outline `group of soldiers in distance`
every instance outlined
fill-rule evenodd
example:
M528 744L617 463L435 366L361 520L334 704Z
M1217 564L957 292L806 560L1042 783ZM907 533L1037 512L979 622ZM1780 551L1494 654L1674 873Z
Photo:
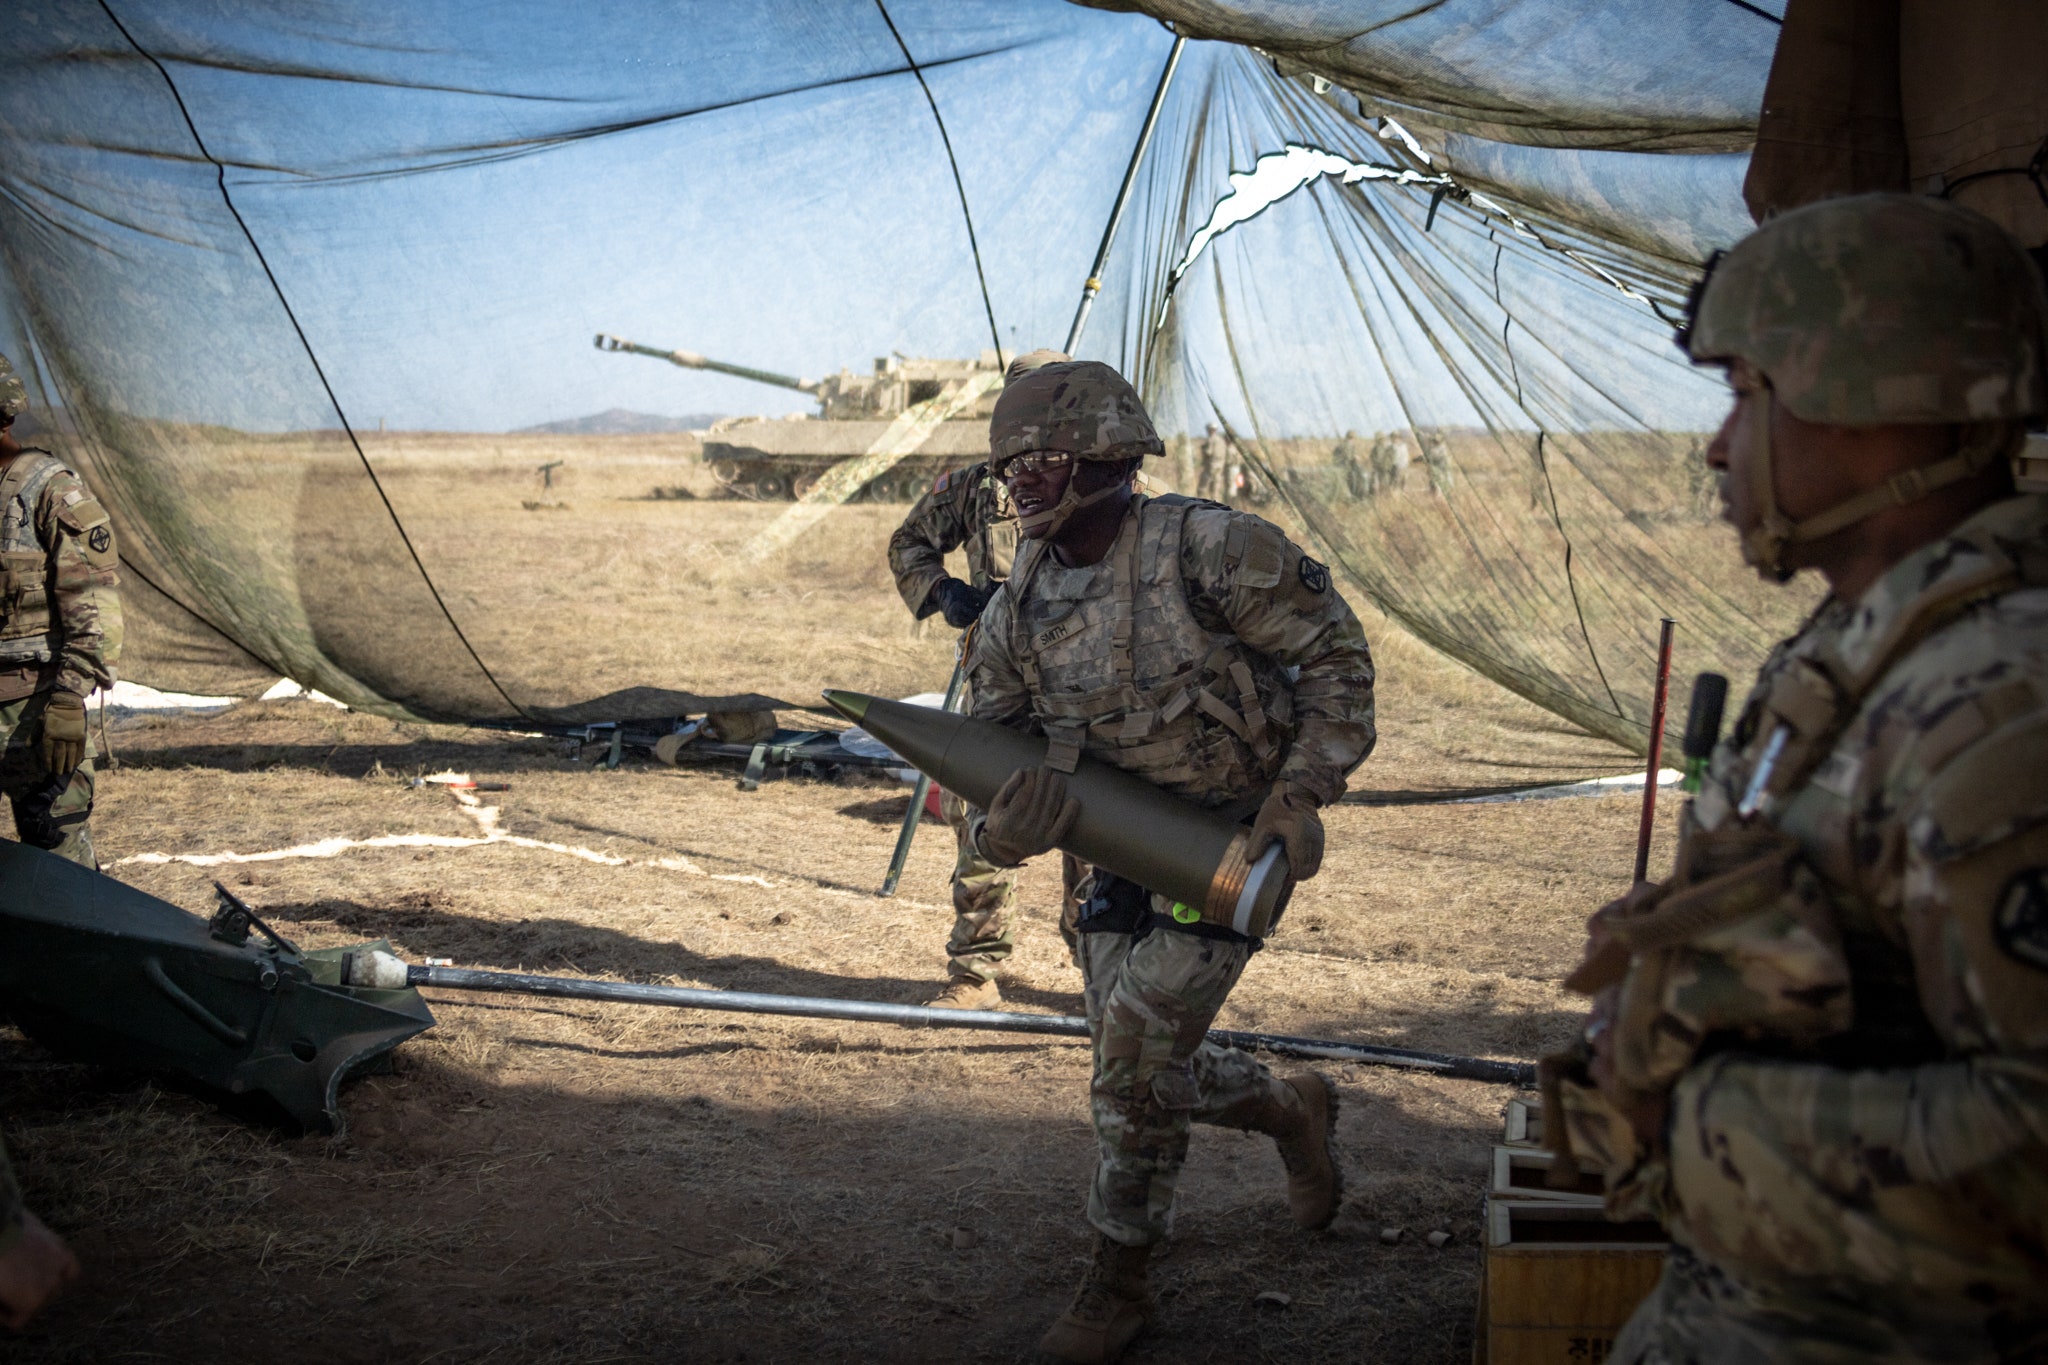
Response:
M1340 475L1343 493L1356 502L1403 491L1409 486L1411 459L1407 439L1397 433L1380 433L1362 458L1360 453L1361 439L1356 431L1347 431L1332 449L1331 462ZM1447 496L1455 483L1447 439L1437 430L1426 429L1417 433L1421 465L1428 490L1438 497Z
M1356 430L1347 430L1331 449L1329 462L1334 475L1334 486L1320 490L1355 502L1399 494L1413 486L1441 498L1448 495L1456 482L1447 438L1434 428L1415 432L1419 460L1412 456L1407 436L1399 432L1381 432L1367 446ZM1187 479L1195 496L1236 507L1266 505L1273 493L1243 454L1233 436L1212 422L1193 445ZM1420 480L1411 485L1411 467L1420 464Z
M2048 423L2048 298L2036 261L1998 224L1942 199L1882 193L1817 202L1773 217L1710 270L1678 339L1688 360L1728 374L1731 411L1703 452L1743 559L1773 585L1810 569L1830 592L1765 664L1683 816L1675 871L1593 911L1583 960L1564 985L1592 1001L1571 1045L1543 1060L1546 1136L1560 1170L1599 1172L1613 1217L1661 1219L1672 1241L1661 1278L1603 1357L1620 1365L1941 1361L1973 1365L2048 1360L2048 456L2030 433ZM1016 867L1059 850L1080 811L1066 780L1085 754L1242 823L1251 857L1277 843L1296 883L1315 877L1324 857L1323 816L1376 743L1373 664L1361 626L1326 569L1263 517L1202 497L1145 493L1138 470L1166 450L1136 390L1110 366L1038 352L1014 363L990 423L988 462L938 480L890 542L905 605L960 629L973 716L1046 739L1044 763L1012 774L983 810L949 806L958 847L944 1008L1000 1004L999 969L1012 950ZM1037 1343L1037 1360L1082 1365L1116 1360L1155 1314L1148 1263L1173 1229L1176 1189L1196 1122L1270 1135L1285 1167L1287 1216L1306 1233L1329 1225L1343 1199L1335 1084L1312 1070L1284 1076L1206 1036L1261 941L1112 873L1066 857L1061 927L1081 976L1093 1050L1086 1100L1098 1150L1084 1205L1094 1251L1072 1300ZM24 400L11 371L0 371L0 531L17 588L0 623L0 776L22 838L91 866L85 691L110 681L119 633L109 524L75 475L7 433ZM19 1327L78 1269L0 1165L0 1323ZM1396 488L1397 450L1350 463L1376 495ZM945 554L965 546L970 577L948 573Z

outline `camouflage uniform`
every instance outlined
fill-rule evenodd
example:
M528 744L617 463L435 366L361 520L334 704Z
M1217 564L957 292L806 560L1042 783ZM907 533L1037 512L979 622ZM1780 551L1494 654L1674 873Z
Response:
M97 867L87 823L93 804L94 772L89 738L84 759L67 780L47 770L40 751L42 716L55 689L84 698L96 688L112 686L123 630L116 592L118 558L109 517L73 472L45 450L26 448L0 467L0 676L0 788L9 799L20 839L90 867ZM11 419L25 407L25 396L11 366L0 357L0 409Z
M939 610L931 590L949 575L943 562L949 553L964 546L971 585L984 590L1008 577L1018 544L1015 520L1001 486L982 462L962 471L942 474L916 503L891 537L887 555L901 598L920 621Z
M1999 499L1891 565L1855 602L1830 596L1800 632L1773 652L1683 821L1678 873L1602 911L1577 988L1601 991L1612 1017L1612 1086L1667 1115L1662 1141L1647 1144L1563 1058L1546 1061L1574 1151L1605 1166L1612 1211L1661 1214L1675 1244L1662 1280L1623 1332L1610 1359L1652 1365L1751 1361L2020 1361L2048 1357L2048 762L2048 497ZM1877 195L1787 213L1736 248L1699 303L1691 354L1754 364L1795 417L1853 427L1916 422L1956 425L1959 452L1888 488L1794 523L1770 499L1768 403L1752 405L1758 441L1749 458L1762 509L1744 552L1767 577L1784 577L1783 548L1852 526L1869 511L1985 469L1979 449L2012 452L2022 420L2048 410L2042 372L2048 303L2018 247L1974 214L1932 201Z
M1675 1086L1665 1171L1652 1173L1677 1249L1667 1276L1617 1349L1617 1359L1649 1362L1876 1359L2034 1359L2048 1346L2048 708L2048 498L2026 495L1989 506L1952 535L1902 560L1855 605L1833 599L1769 661L1691 811L1687 838L1729 827L1784 711L1798 711L1814 680L1882 669L1851 716L1802 721L1841 737L1809 762L1781 747L1768 823L1794 840L1827 892L1849 981L1843 1030L1811 1049L1821 1059L1724 1052L1686 1070ZM1898 631L1936 626L1886 668L1882 656Z
M1277 779L1295 782L1327 805L1373 746L1372 664L1362 628L1320 566L1268 522L1188 497L1138 497L1108 555L1097 565L1063 568L1033 542L1020 555L1015 577L984 613L969 654L975 716L1049 736L1207 806L1249 815ZM1208 1044L1203 1038L1257 944L1224 928L1175 923L1168 902L1154 895L1132 915L1106 913L1081 920L1082 960L1095 1053L1091 1106L1101 1151L1088 1213L1095 1228L1126 1246L1154 1244L1166 1235L1191 1121L1232 1124L1274 1093L1278 1082L1250 1055Z

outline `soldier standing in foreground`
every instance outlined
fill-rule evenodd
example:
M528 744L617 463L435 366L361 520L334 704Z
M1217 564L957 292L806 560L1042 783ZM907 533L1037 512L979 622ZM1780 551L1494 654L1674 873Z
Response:
M1164 449L1135 391L1106 364L1048 364L1006 388L991 419L991 466L1008 486L1024 539L1012 578L984 615L968 652L976 717L1048 736L1047 765L1018 773L970 823L970 838L992 864L1012 867L1053 848L1079 812L1064 779L1083 752L1199 803L1253 821L1249 857L1280 840L1298 881L1316 874L1324 842L1318 807L1336 799L1374 742L1371 659L1360 625L1320 566L1265 520L1190 497L1137 495L1132 482L1142 458ZM1077 924L1095 1059L1090 1108L1101 1148L1087 1212L1098 1233L1093 1264L1072 1304L1039 1344L1042 1359L1084 1363L1115 1359L1150 1315L1144 1265L1170 1228L1174 1192L1194 1120L1263 1132L1275 1137L1289 1174L1289 1205L1299 1226L1325 1227L1337 1213L1342 1183L1331 1142L1337 1093L1315 1072L1279 1081L1249 1054L1205 1043L1204 1034L1259 943L1097 868Z
M122 635L115 544L109 517L75 474L46 450L20 445L11 428L26 405L26 392L10 361L0 355L0 572L4 572L4 593L0 593L0 787L9 799L20 840L89 867L97 867L87 823L93 804L94 774L84 699L97 687L112 687Z
M913 507L889 541L889 562L901 595L918 620L939 612L956 631L971 628L1010 572L1017 545L1017 525L1005 494L984 463L941 476ZM1014 949L1015 870L987 863L966 838L967 806L948 791L941 796L941 813L955 834L958 848L951 890L957 917L946 947L951 982L930 1004L943 1008L994 1009L1003 1003L994 975ZM1006 371L1006 384L1042 365L1067 359L1061 351L1037 350L1015 358ZM1063 867L1068 893L1062 915L1062 933L1070 933L1072 890L1081 872L1071 858ZM945 568L946 554L965 546L969 581L952 577Z
M1677 874L1601 910L1575 984L1596 998L1582 1051L1546 1064L1577 1158L1605 1165L1612 1212L1662 1215L1674 1241L1664 1275L1608 1358L1634 1363L2040 1360L2048 1356L2048 497L2015 491L2026 425L2048 412L2048 311L2039 277L2018 244L1988 220L1937 199L1873 195L1825 201L1774 218L1711 270L1684 338L1693 360L1728 367L1735 406L1706 452L1747 560L1773 582L1813 567L1831 589L1812 619L1770 657L1684 822Z

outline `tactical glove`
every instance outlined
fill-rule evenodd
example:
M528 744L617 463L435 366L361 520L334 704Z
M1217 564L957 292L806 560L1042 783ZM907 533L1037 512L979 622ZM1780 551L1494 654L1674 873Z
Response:
M41 756L46 770L55 776L68 778L83 762L86 754L87 728L86 708L83 699L72 693L59 690L52 692L43 714L41 738Z
M955 629L964 630L978 619L996 590L995 586L985 589L978 589L958 578L941 579L934 587L932 593L948 625Z
M1080 812L1080 802L1068 795L1066 776L1045 766L1018 771L997 792L982 823L978 839L979 850L997 866L1015 866L1056 846L1070 831Z
M1247 854L1255 861L1273 841L1283 843L1292 878L1298 882L1305 881L1316 875L1323 857L1325 839L1323 825L1318 812L1319 801L1302 787L1282 780L1276 784L1262 805L1252 826Z

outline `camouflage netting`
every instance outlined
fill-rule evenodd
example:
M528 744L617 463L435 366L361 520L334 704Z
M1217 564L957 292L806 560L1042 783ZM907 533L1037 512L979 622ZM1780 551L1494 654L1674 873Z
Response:
M679 550L653 522L622 510L604 551L481 531L467 502L502 432L605 409L780 414L809 406L799 395L592 351L597 330L812 377L893 354L952 358L1059 344L1173 35L1147 14L973 0L715 6L323 3L259 10L205 3L55 0L15 16L0 89L0 346L20 363L52 443L77 462L117 518L130 590L129 677L180 690L241 690L282 673L355 704L477 720L666 714L750 692L802 698L859 676L751 677L678 665L657 644L688 615L681 579L672 612L628 626L585 608L610 580L658 575ZM1195 24L1080 352L1133 374L1169 434L1168 482L1261 508L1311 538L1348 584L1454 657L1592 731L1641 747L1658 617L1680 619L1681 670L1749 668L1796 608L1742 571L1697 460L1724 393L1671 346L1670 321L1705 256L1747 228L1740 187L1781 5L1472 0L1416 8L1359 0L1285 6L1144 0L1152 16ZM696 450L648 444L649 486ZM786 549L765 571L801 579L806 562Z

